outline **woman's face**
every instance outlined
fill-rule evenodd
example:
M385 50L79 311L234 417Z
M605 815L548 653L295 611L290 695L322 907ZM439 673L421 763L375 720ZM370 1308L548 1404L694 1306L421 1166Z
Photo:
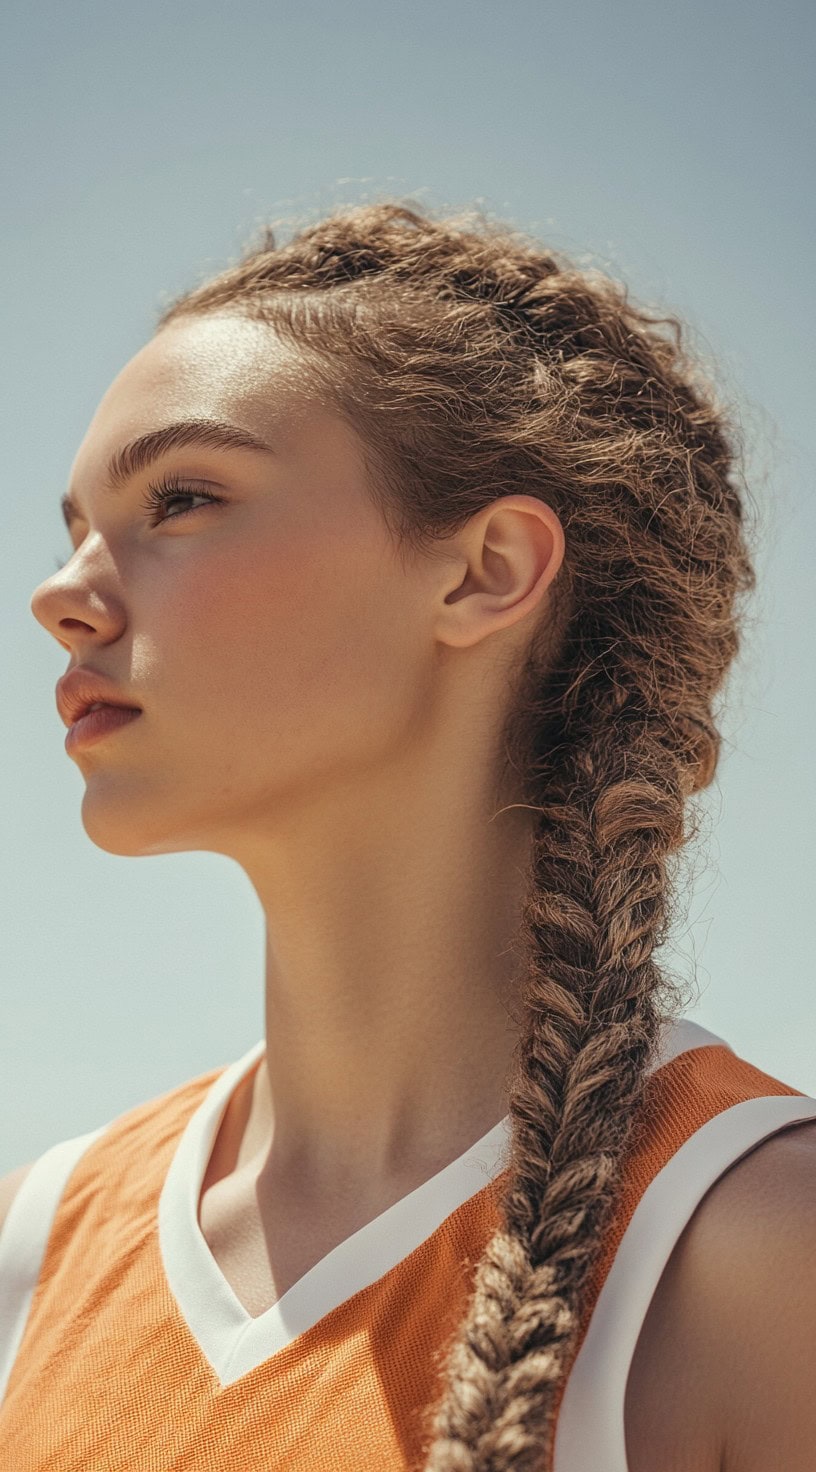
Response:
M401 558L369 493L360 440L349 425L310 391L308 363L265 325L226 312L177 320L163 329L125 366L100 403L74 461L69 492L78 512L69 533L75 551L66 566L34 591L31 611L70 656L65 669L86 664L112 680L124 702L142 707L140 718L72 755L86 782L82 821L94 843L120 854L207 849L234 854L333 789L351 799L367 773L399 753L415 724L431 672L431 563ZM176 424L202 420L231 425L267 443L269 450L177 444L109 490L107 464L136 439ZM170 476L175 500L151 511L143 504L150 488Z

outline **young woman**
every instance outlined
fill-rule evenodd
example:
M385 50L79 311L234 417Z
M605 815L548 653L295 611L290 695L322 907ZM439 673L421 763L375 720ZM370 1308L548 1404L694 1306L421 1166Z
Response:
M94 844L122 856L210 849L242 865L266 914L265 1037L245 1055L48 1152L4 1181L0 1269L0 1446L14 1472L283 1469L287 1472L689 1472L804 1472L816 1459L811 1348L815 1322L816 1103L681 1014L687 1000L653 956L667 934L679 855L694 828L692 798L713 780L719 744L715 703L738 646L740 603L753 584L735 432L683 343L680 324L636 308L623 287L499 225L386 203L343 211L277 245L271 233L241 263L178 300L104 396L78 453L64 506L74 553L33 595L32 612L70 658L57 692L70 755L86 779L82 823Z

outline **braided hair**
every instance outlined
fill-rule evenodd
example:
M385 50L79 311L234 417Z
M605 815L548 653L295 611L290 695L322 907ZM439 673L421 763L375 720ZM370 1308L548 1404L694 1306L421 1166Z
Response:
M186 315L231 309L264 321L310 356L327 397L360 433L383 515L403 545L428 549L497 497L522 492L545 500L563 523L566 555L512 688L502 753L534 818L532 857L520 935L524 961L519 1035L509 1096L510 1156L499 1227L475 1268L467 1313L439 1359L439 1399L425 1410L424 1472L526 1472L549 1465L560 1396L585 1323L592 1270L617 1198L625 1158L643 1126L644 1083L662 1021L686 1005L679 986L653 959L672 922L676 855L696 830L688 800L714 777L720 746L714 703L739 644L738 602L754 586L736 430L701 368L688 354L679 320L634 306L625 286L473 211L445 217L405 203L383 202L340 210L278 244L270 227L238 263L172 302L158 327Z

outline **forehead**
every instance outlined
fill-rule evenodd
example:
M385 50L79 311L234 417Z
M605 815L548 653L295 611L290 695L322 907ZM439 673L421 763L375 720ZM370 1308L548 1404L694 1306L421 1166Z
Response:
M125 365L103 396L76 455L72 471L72 482L100 473L107 460L126 442L180 420L199 419L231 422L289 452L319 434L323 444L331 440L334 451L358 456L360 447L350 427L320 392L309 356L281 339L269 325L231 313L212 313L201 316L177 319L164 327Z

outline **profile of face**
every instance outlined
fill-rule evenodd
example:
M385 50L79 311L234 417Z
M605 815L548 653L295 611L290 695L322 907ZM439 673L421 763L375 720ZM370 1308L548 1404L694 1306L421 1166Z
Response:
M495 676L496 650L484 634L517 622L536 607L563 557L563 534L554 512L529 496L502 498L507 511L493 517L495 554L475 527L472 546L486 585L471 584L467 555L400 550L373 496L362 440L353 426L315 390L308 359L266 325L229 310L177 319L161 329L123 369L105 393L76 456L70 478L72 557L34 591L31 612L71 657L67 669L85 665L109 678L124 703L142 708L140 717L71 754L85 778L82 825L98 847L123 855L211 849L245 861L260 842L314 814L359 821L363 805L374 822L378 802L405 809L428 780L428 755L446 718L461 725L451 736L451 763L476 762L485 752L476 709L492 705L487 670ZM482 646L482 671L471 669L469 690L457 688L447 656L455 644ZM193 439L191 424L229 425L257 444L212 447ZM135 440L181 424L173 446L143 465L132 453ZM150 504L163 486L170 498Z
M416 715L428 669L428 625L423 625L422 564L406 565L370 495L361 441L346 420L311 394L305 362L266 325L227 312L177 320L164 328L127 364L103 397L74 461L69 492L78 514L70 529L74 553L64 567L34 591L31 612L71 656L68 668L86 664L111 679L125 702L142 707L142 717L72 755L86 780L82 822L93 841L110 852L127 855L200 849L237 853L252 837L285 820L332 784L354 787L354 771L385 760ZM233 425L269 446L268 450L190 444L167 451L114 489L108 487L108 462L137 438L174 424L205 420ZM175 498L148 510L149 490L171 477Z

